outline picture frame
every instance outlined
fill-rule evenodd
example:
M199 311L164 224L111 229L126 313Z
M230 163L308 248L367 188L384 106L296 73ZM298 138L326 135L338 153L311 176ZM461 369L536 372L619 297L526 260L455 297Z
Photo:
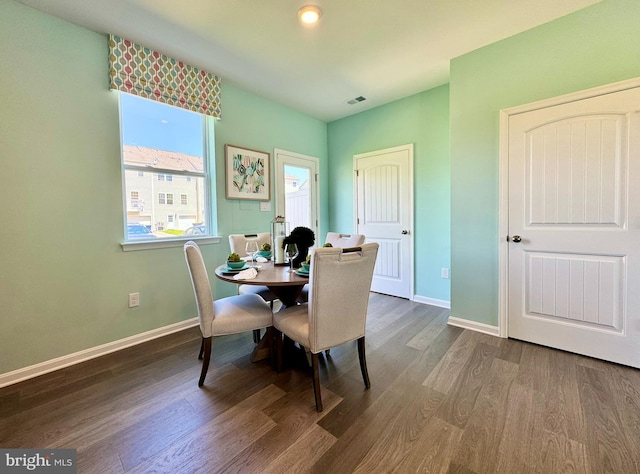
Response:
M270 154L266 152L251 149L228 144L225 144L225 174L226 196L227 199L270 201L271 197L270 168Z

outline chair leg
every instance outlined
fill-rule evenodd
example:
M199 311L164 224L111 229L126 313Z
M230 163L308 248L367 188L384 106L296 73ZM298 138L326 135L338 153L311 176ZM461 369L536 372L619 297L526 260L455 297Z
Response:
M253 331L253 338L255 344L259 343L261 334L260 329L256 329L254 330Z
M204 349L204 337L202 337L201 340L201 345L198 357L199 360L201 360L203 359Z
M281 332L274 327L273 329L275 341L276 363L276 371L281 373L282 369L283 353L284 349L283 344L283 336Z
M320 388L318 363L318 354L314 353L311 355L312 360L313 382L313 386L315 398L317 412L323 412L323 407L321 397L321 392Z
M357 340L359 360L364 383L366 388L370 388L370 382L366 363L365 346L365 337L363 336Z
M277 360L275 334L276 330L271 326L266 328L265 337L267 338L269 351L269 357L271 366L274 370L276 368Z
M212 336L205 338L203 338L204 356L200 378L198 384L199 387L202 387L208 370L211 355L212 343Z

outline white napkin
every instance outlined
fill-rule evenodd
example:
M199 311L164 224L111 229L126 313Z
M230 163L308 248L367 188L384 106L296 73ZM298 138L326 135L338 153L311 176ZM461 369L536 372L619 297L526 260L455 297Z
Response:
M260 263L264 263L268 261L269 260L264 257L259 256L256 258L256 262Z
M238 274L234 275L234 280L246 280L255 278L257 275L257 271L255 268L251 267L238 273Z

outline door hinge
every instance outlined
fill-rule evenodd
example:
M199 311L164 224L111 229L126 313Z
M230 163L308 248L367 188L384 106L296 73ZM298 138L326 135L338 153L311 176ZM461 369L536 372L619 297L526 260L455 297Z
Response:
M314 176L315 181L317 184L318 180L318 176L317 172Z
M358 217L357 219L357 223L359 226L360 222L360 220Z

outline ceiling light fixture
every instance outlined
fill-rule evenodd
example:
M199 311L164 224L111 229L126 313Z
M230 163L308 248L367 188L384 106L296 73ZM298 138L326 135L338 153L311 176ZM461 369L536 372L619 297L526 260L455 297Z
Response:
M322 13L319 7L315 5L305 5L298 10L298 18L301 23L305 25L312 25L316 23L319 19Z

